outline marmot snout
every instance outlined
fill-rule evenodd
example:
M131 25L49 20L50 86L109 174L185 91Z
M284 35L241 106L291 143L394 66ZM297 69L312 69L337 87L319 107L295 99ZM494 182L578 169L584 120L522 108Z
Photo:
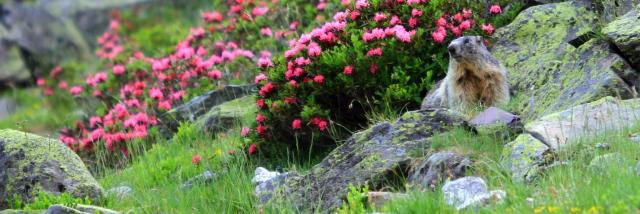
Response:
M423 104L423 108L427 106L444 106L458 110L466 110L479 104L484 107L499 105L508 102L509 98L509 91L506 70L496 58L491 55L484 44L483 38L479 36L465 36L452 41L448 47L450 57L450 61L447 75L436 90L428 95Z

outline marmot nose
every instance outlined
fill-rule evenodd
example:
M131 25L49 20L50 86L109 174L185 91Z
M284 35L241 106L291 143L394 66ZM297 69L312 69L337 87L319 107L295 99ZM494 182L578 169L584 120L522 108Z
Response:
M456 54L456 48L453 46L449 46L448 49L449 53L452 54Z

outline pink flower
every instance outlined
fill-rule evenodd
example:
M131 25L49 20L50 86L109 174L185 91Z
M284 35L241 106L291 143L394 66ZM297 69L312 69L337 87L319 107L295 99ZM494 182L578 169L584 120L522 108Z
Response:
M495 29L494 28L491 24L483 24L481 27L483 31L487 32L487 34L492 35Z
M445 18L443 17L439 18L436 22L436 25L442 27L447 26L447 22Z
M345 66L343 70L343 73L346 75L351 75L353 71L354 67L352 66Z
M200 38L204 36L205 32L204 28L193 28L189 30L191 31L190 32L192 36L196 38Z
M357 0L356 3L356 9L360 10L361 9L368 8L370 6L368 2L368 0Z
M108 77L106 72L99 72L94 75L93 81L97 83L103 82L107 80L107 76Z
M459 28L463 31L467 30L471 28L471 22L468 20L466 20L462 22L459 26Z
M209 78L216 80L220 79L222 78L222 74L221 71L220 71L216 69L216 70L209 71L207 74Z
M223 19L223 17L221 13L214 11L212 12L205 12L201 15L204 20L209 23L214 22L221 22Z
M269 82L260 89L259 94L264 97L265 96L270 93L274 90L275 90L276 86L273 83Z
M63 80L64 81L59 82L58 87L58 88L63 89L64 89L68 88L68 84L67 82Z
M265 100L263 99L259 99L256 101L256 105L257 107L262 109L266 107L265 102Z
M473 14L471 9L463 9L463 17L467 19L471 18Z
M265 121L266 119L266 117L261 114L257 114L256 118L256 122L261 123Z
M156 60L152 63L152 69L155 71L159 72L164 71L170 68L170 60L166 58L162 58L164 59Z
M378 70L378 67L376 63L372 63L370 66L370 73L372 74L376 74Z
M267 80L267 76L263 73L258 73L260 74L256 75L255 79L255 83L257 84L261 81L263 80Z
M299 119L294 119L292 122L292 129L296 130L301 129L302 125L302 121Z
M376 48L372 49L367 52L367 56L372 57L377 56L381 56L382 54L382 49L378 47L379 48Z
M267 126L262 125L258 125L256 128L256 132L261 135L262 135L266 134L267 128Z
M308 47L308 55L311 56L319 56L321 52L322 51L320 46L316 43L315 42L311 42Z
M257 148L257 145L255 144L251 144L248 149L249 156L250 155L251 155L255 153Z
M419 19L415 18L417 17L413 17L409 19L409 23L410 27L414 28L418 25Z
M400 24L403 22L397 17L399 16L394 15L389 22L389 25L393 26L394 25Z
M424 14L423 13L422 11L417 9L413 9L412 12L412 16L415 17L420 17Z
M258 63L257 63L259 67L265 68L268 67L273 67L274 65L274 64L270 58L266 57L262 57L258 59Z
M149 94L152 99L154 99L159 100L164 98L163 92L159 89L157 88L153 88L149 90Z
M270 37L271 35L272 37L273 33L271 29L272 28L266 27L264 28L262 28L260 32L261 32L261 35Z
M83 90L81 86L73 86L75 87L71 87L70 92L71 94L75 96L79 95L82 91Z
M122 75L125 71L125 67L122 65L118 64L113 67L113 74L116 76Z
M101 117L97 116L94 116L90 118L90 128L96 128L97 124L102 122L102 121Z
M37 81L36 80L38 86L44 86L46 84L46 80L43 78L38 78Z
M386 19L387 17L387 15L381 12L377 12L379 13L376 13L374 17L374 21L379 22L380 22Z
M315 83L319 84L323 84L325 79L323 75L316 75L313 80L314 80Z
M241 130L241 136L244 137L250 136L249 135L251 131L251 129L247 127L242 127Z
M494 14L498 14L502 13L502 9L501 9L500 5L492 5L490 8L490 13Z
M165 100L158 103L158 109L164 110L167 111L171 109L171 104L169 100Z
M202 157L201 156L197 154L198 155L194 155L192 158L192 164L195 165L199 165L202 159Z
M437 31L432 33L432 37L435 43L438 44L443 43L446 36L446 32L442 33L444 32Z
M407 0L407 4L410 5L415 4L419 4L420 2L420 0Z
M269 11L269 8L267 7L257 7L252 10L252 15L256 17L261 16L265 14Z

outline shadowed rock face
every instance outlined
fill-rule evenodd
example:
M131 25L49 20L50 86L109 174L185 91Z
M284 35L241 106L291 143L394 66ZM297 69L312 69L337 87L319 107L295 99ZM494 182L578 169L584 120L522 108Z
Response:
M53 193L58 193L67 192L76 197L82 198L89 197L92 199L96 199L102 196L102 189L86 168L78 156L57 140L49 139L35 135L12 130L0 130L0 208L7 208L7 201L13 199L15 193L23 202L30 202L41 191Z
M312 168L308 174L300 176L289 176L285 178L283 184L272 194L276 200L288 200L302 210L314 209L331 210L341 206L343 199L348 191L349 185L368 184L373 189L379 188L386 183L392 181L395 177L406 173L410 162L415 159L424 156L431 143L432 134L443 132L454 126L467 126L461 116L447 109L427 109L407 113L394 123L383 122L356 134L347 140L344 144L333 151L320 163Z
M640 27L637 23L640 18L640 5L631 10L630 12L610 23L603 29L603 33L610 39L621 52L626 56L636 69L640 69Z
M512 86L522 92L516 96L523 96L516 110L526 119L535 119L547 114L573 106L593 101L606 96L620 96L624 98L630 98L634 94L630 87L640 84L638 76L624 59L612 51L607 42L597 39L591 39L590 33L597 31L598 21L598 15L590 6L589 2L577 1L564 2L531 7L523 12L509 25L498 30L494 36L497 40L491 52L504 64L508 71L508 78Z

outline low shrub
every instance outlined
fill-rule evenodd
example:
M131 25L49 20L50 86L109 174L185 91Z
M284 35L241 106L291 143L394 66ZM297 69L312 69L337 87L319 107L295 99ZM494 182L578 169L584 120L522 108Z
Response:
M373 111L411 109L416 109L427 91L433 87L434 83L445 75L448 63L447 45L449 41L463 35L481 35L488 39L496 28L507 23L522 7L522 3L511 1L497 1L493 4L480 3L476 1L412 0L359 0L355 1L341 1L348 9L336 13L330 21L289 42L289 49L285 51L283 56L276 56L273 64L262 64L263 72L254 79L260 86L260 98L256 101L260 111L256 119L256 136L265 144L286 145L303 144L308 146L331 147L335 141L343 139L353 131L362 127L367 121L365 115ZM509 5L508 9L504 9L499 5Z

